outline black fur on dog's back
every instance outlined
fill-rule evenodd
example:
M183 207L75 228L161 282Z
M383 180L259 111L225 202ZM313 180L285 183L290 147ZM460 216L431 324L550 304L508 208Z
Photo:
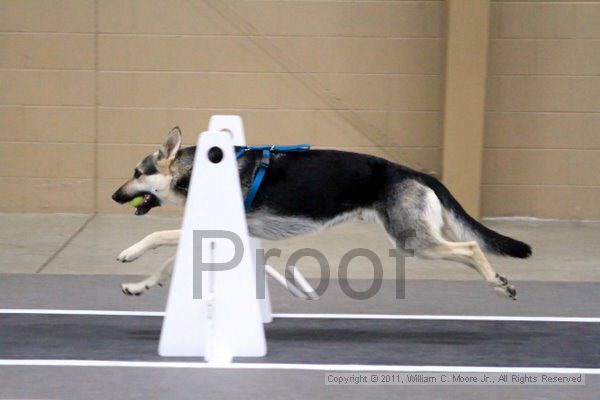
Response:
M382 159L366 155L330 150L312 150L307 152L297 153L280 153L273 156L269 168L253 205L257 209L267 202L271 211L285 215L292 210L294 214L316 220L325 220L333 218L342 213L351 212L358 208L370 207L381 198L382 191L390 176L391 163ZM245 157L254 157L254 162L260 162L260 154L249 154Z
M390 187L401 184L405 181L416 181L429 188L433 191L446 211L461 225L460 231L471 232L464 240L477 240L488 250L497 254L521 258L525 258L531 255L531 248L527 244L500 234L486 227L470 216L442 183L434 177L391 162L381 158L363 154L333 150L311 150L304 152L273 153L269 167L259 190L249 211L251 214L267 207L269 213L287 217L296 217L325 222L345 213L350 213L359 209L381 209L386 202ZM250 186L262 156L261 151L251 150L244 153L238 161L242 186L246 189ZM193 157L196 148L181 149L183 158ZM189 182L189 170L187 175L179 178L186 190Z
M385 195L384 188L389 184L408 179L416 180L433 190L446 210L467 226L482 243L487 250L497 254L520 258L528 258L531 254L531 248L527 244L503 235L485 226L470 216L444 185L434 177L374 156L331 150L313 150L306 153L297 153L281 154L275 157L265 179L264 186L256 200L256 208L268 197L270 207L278 204L286 206L279 210L272 210L284 213L289 209L314 219L332 218L341 212L349 212L358 207L370 207L377 203ZM278 180L286 180L286 185L277 185ZM256 162L261 156L255 154Z

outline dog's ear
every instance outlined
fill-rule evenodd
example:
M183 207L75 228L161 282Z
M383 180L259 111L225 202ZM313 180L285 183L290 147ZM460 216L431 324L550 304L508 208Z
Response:
M159 150L159 159L165 159L170 160L174 159L181 146L181 140L182 142L181 133L179 127L174 127L169 133L166 138L162 146Z

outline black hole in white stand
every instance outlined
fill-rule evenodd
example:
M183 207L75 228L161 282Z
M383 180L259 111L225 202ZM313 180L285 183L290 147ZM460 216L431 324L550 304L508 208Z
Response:
M208 152L208 157L211 162L216 164L220 162L223 158L223 152L220 148L215 146L215 147L210 148Z

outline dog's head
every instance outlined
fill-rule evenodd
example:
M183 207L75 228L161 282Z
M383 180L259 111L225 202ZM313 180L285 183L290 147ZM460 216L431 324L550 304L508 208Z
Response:
M154 207L164 204L175 204L182 205L185 201L185 196L175 189L176 181L174 177L174 169L181 145L181 133L178 127L174 127L169 133L160 149L144 158L134 169L133 177L124 184L112 195L112 199L122 205L140 196L144 199L136 206L135 215L143 215L147 213Z

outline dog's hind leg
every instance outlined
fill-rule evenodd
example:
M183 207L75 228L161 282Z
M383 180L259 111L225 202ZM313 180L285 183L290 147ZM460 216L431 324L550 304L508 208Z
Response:
M147 251L162 246L170 246L177 245L180 237L180 230L171 230L167 231L162 231L154 232L135 244L121 252L117 258L118 261L125 262L131 262L137 259Z
M174 266L175 255L167 260L157 271L140 282L132 283L125 283L121 284L121 289L124 294L129 295L134 295L139 296L145 291L150 289L156 285L161 286L169 280Z
M441 259L458 262L468 266L477 271L496 292L509 298L516 298L516 289L508 283L507 279L496 273L486 258L478 243L474 241L458 242L447 240L442 234L447 231L444 223L442 206L438 198L432 190L416 182L408 182L400 185L387 201L387 207L380 213L380 217L389 235L396 240L397 248L401 249L406 248L413 249L417 257L429 259Z
M458 262L471 267L479 273L486 281L498 294L512 299L516 299L516 290L513 286L509 284L507 279L494 271L482 251L478 243L473 241L469 242L452 242L444 241L435 246L421 249L415 251L418 257L430 259L441 259Z

